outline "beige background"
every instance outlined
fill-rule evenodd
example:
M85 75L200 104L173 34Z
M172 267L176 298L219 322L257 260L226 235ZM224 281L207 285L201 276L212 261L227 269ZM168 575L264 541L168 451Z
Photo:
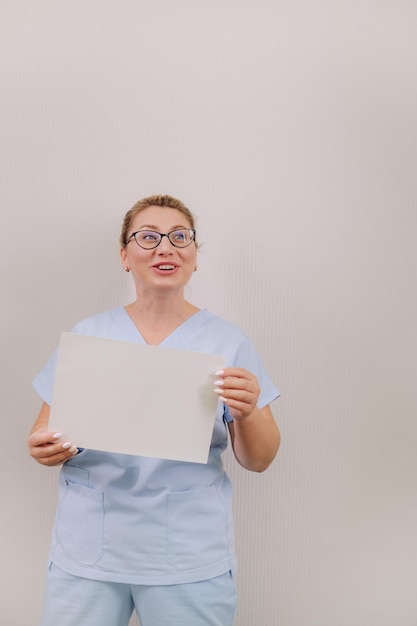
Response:
M131 300L130 278L120 269L117 241L122 214L141 196L163 191L182 198L197 213L201 248L199 268L187 293L190 300L241 325L251 336L284 396L273 407L282 431L282 448L275 464L263 475L248 474L228 456L227 463L237 490L235 501L240 607L236 626L414 626L417 622L417 396L417 251L417 5L411 0L370 1L240 0L203 2L196 0L109 1L2 0L0 7L1 319L1 415L3 430L0 475L2 496L0 618L8 626L35 626L39 617L50 530L56 501L57 471L39 467L27 456L25 440L40 403L30 384L57 342L60 330L68 330L82 317Z

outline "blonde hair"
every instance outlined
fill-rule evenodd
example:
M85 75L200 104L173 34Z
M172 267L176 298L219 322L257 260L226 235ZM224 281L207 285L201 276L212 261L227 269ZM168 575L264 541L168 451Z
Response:
M195 218L189 209L179 200L169 195L154 195L142 199L136 202L132 208L126 212L123 222L120 237L120 244L123 249L126 245L129 230L133 221L139 213L149 207L154 206L170 208L175 209L182 213L187 219L190 225L191 229L195 230Z

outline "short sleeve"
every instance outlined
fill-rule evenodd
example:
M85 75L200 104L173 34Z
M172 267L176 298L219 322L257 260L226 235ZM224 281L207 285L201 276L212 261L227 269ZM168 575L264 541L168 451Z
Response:
M246 336L239 346L236 352L233 364L235 366L244 368L256 375L260 386L260 393L257 406L261 409L270 404L281 395L280 391L271 380L267 373L260 357L249 339ZM224 407L224 420L227 422L232 422L233 418L230 413L229 408L226 404Z

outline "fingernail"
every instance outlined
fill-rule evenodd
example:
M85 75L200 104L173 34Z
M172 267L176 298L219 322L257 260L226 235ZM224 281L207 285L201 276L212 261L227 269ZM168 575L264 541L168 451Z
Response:
M224 370L219 370L213 373L217 376L220 376L224 374Z
M65 449L71 448L72 445L74 445L70 442L64 442L66 443L62 444L62 448Z
M60 439L58 438L62 437L62 433L56 433L51 437L54 439Z
M222 386L224 385L224 381L222 380L216 380L215 382L214 380L214 385L218 386Z
M228 400L222 396L219 397L219 398L222 402L227 404L228 402Z
M218 394L221 394L223 390L219 388L214 388L213 391Z
M69 452L73 454L74 455L78 452L78 448L74 445L69 448Z

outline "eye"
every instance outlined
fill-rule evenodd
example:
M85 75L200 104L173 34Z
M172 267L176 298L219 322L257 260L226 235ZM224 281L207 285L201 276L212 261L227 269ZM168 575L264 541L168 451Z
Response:
M157 233L153 231L139 231L136 235L139 239L140 241L147 242L154 242L158 241L159 237L158 233Z
M182 230L178 230L171 233L171 238L176 242L180 243L184 243L188 241L190 237L188 231Z

